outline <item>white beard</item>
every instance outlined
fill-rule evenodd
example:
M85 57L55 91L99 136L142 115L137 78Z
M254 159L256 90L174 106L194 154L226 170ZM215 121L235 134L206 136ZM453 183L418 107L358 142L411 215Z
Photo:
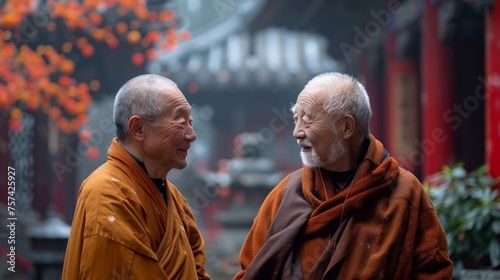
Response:
M303 165L307 166L308 167L317 167L321 165L321 161L313 147L310 152L305 152L301 151L300 153Z
M312 147L310 152L305 152L301 151L300 153L303 165L311 168L316 167L321 167L330 164L334 163L345 154L346 148L344 144L340 142L339 143L335 143L330 147L330 151L328 157L326 161L322 161L313 147ZM301 142L310 146L310 142L306 141Z

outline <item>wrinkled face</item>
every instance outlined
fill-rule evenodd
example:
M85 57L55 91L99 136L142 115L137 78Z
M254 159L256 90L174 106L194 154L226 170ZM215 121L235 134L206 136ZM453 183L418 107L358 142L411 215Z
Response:
M149 160L153 161L153 164L170 169L173 168L181 169L187 166L187 153L193 141L197 138L193 128L191 113L191 107L188 103L183 95L177 88L170 90L162 102L165 102L165 110L155 125L146 123L144 127L145 133L144 150Z
M301 158L304 165L310 167L323 167L327 165L335 163L346 151L345 145L336 132L336 129L332 129L336 123L333 117L325 112L323 104L326 97L320 94L303 91L299 96L296 104L294 108L294 116L295 126L293 135L297 140L298 145L301 147Z

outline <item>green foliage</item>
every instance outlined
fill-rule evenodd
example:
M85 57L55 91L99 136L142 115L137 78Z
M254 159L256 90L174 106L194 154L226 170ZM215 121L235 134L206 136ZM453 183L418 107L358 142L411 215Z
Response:
M459 163L451 167L444 167L442 171L434 176L424 184L427 192L434 205L448 238L449 254L455 265L455 272L465 269L500 269L500 198L497 191L491 189L495 182L487 172L487 166L484 165L475 170L468 172L464 169L463 164Z

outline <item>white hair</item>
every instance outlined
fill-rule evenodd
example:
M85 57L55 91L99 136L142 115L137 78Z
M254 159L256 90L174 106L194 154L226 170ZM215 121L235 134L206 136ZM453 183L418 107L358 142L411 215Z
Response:
M363 137L367 137L370 132L369 123L372 113L369 97L363 85L358 80L351 76L345 74L332 72L321 74L311 79L303 89L308 91L323 92L328 95L324 103L324 109L329 115L340 116L348 114L354 117L356 125L356 129Z
M128 137L128 122L131 117L135 115L139 116L146 120L150 125L156 125L157 120L162 114L164 110L163 103L159 102L166 87L178 88L176 84L168 78L154 74L144 74L131 79L122 86L117 93L114 102L113 120L114 120L116 127L117 140L126 141Z

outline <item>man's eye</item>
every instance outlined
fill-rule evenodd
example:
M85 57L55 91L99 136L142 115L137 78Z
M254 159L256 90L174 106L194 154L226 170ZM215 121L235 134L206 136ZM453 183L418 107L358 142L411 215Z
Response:
M176 123L181 125L185 125L186 123L186 119L184 118L177 118Z
M313 119L309 116L305 116L301 119L306 123L310 123L312 120Z

